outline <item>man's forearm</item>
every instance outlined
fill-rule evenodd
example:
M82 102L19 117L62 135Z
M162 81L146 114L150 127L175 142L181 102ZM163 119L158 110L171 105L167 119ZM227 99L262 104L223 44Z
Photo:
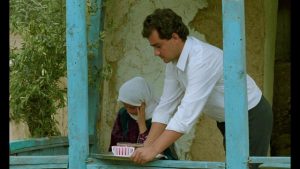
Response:
M158 153L160 153L170 146L173 143L183 135L184 134L175 131L169 130L164 130L164 132L149 146L153 147L154 151Z
M164 131L166 127L166 124L161 123L153 122L151 126L151 128L146 140L144 143L144 147L145 146L152 144Z

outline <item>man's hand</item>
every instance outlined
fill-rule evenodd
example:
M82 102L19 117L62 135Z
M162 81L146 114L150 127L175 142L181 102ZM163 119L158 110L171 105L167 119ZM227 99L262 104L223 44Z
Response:
M156 155L162 152L183 135L183 133L175 132L177 131L168 130L164 130L162 134L151 144L150 145L146 145L144 144L145 147L137 149L133 154L131 157L131 160L139 164L143 164L152 160L156 157Z
M153 160L159 153L155 151L155 149L151 146L147 146L149 147L144 147L136 149L130 158L133 162L140 164L143 164Z

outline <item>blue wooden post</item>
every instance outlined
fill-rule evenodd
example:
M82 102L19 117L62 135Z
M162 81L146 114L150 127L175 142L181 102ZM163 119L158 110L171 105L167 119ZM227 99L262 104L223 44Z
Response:
M244 0L222 0L223 31L224 68L225 99L226 140L226 169L248 169L249 145L249 141L247 103L246 83L245 54L245 46L246 38L245 40L244 5Z
M89 12L88 41L88 61L90 71L88 95L89 99L88 107L89 117L89 134L94 137L95 143L91 148L91 152L97 153L97 144L98 146L97 140L96 125L98 117L99 110L100 96L99 98L100 93L99 93L101 73L102 63L102 57L101 52L102 46L102 42L100 38L100 33L101 33L103 17L102 16L102 0L91 0L90 13Z
M69 149L69 169L85 169L86 165L85 160L87 159L89 152L88 141L89 143L88 134L88 76L87 53L87 46L86 23L86 0L66 0L66 24L67 28L66 32L67 52L67 66L68 88L68 127Z

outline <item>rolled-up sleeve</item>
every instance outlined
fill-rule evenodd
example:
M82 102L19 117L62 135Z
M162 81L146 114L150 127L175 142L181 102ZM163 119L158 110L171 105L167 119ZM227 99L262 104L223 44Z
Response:
M176 78L176 70L174 66L169 63L166 67L165 78L164 83L164 87L162 96L161 96L159 104L154 111L152 119L152 122L157 122L165 124L169 124L168 123L170 119L173 115L177 108L184 94L184 91Z
M200 63L194 64L196 63L191 62L187 70L186 75L187 80L186 85L186 89L183 98L178 106L177 111L171 119L166 128L168 130L173 130L182 133L186 133L190 131L193 126L196 122L202 111L215 85L222 75L222 62L220 61L211 59L206 62Z

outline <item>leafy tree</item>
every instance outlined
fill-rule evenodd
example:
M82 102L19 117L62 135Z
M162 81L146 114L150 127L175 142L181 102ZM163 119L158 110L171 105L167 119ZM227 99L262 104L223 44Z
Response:
M27 123L32 137L39 137L61 135L56 127L57 121L53 118L58 109L64 107L66 103L64 96L67 90L59 88L60 78L66 76L66 59L65 20L65 0L10 0L10 33L20 35L23 41L22 45L20 49L10 49L10 119L14 120L17 122L22 121Z

